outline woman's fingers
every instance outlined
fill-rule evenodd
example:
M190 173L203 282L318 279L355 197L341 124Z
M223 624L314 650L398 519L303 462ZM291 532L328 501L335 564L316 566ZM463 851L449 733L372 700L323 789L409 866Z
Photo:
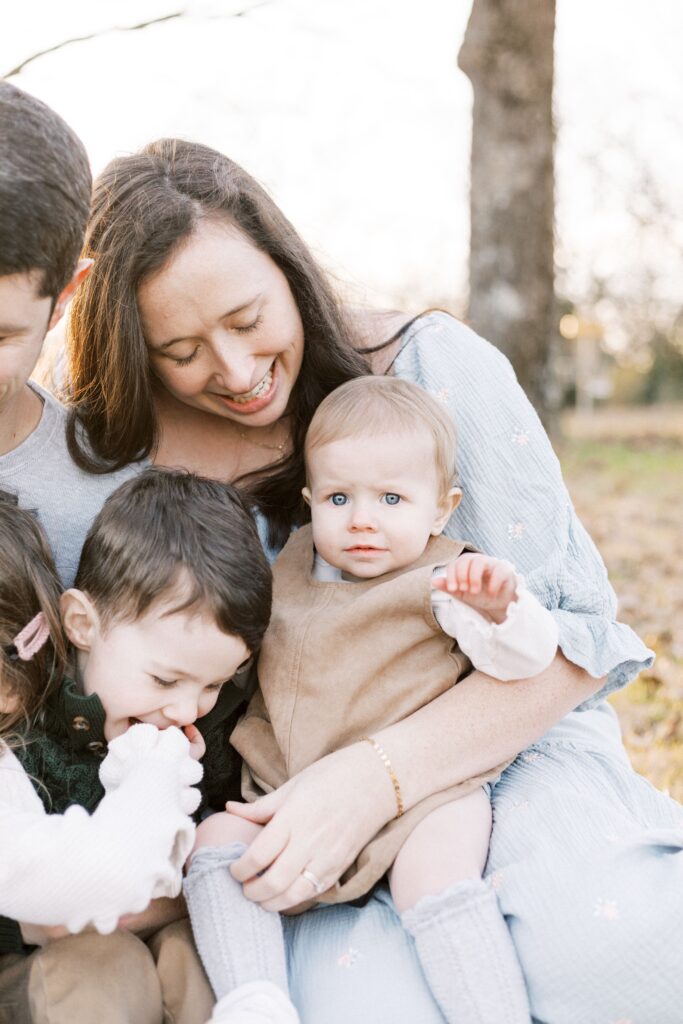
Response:
M261 905L268 911L281 913L309 902L314 899L317 894L317 888L301 873L283 894L270 900L264 901Z
M300 902L311 897L316 892L310 881L300 898L297 893L302 887L298 884L303 876L310 854L304 846L290 841L270 867L259 876L248 881L244 886L244 895L253 901L261 904L268 910L279 910L292 905L291 898ZM297 892L291 893L295 888Z
M289 829L273 820L254 840L242 856L230 866L230 870L234 878L238 881L244 883L248 882L267 870L280 855L286 847L289 841Z

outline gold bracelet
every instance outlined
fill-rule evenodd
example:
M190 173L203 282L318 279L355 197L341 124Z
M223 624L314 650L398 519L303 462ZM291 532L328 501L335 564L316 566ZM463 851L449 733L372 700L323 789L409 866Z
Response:
M394 771L390 760L386 753L379 743L373 738L369 736L361 737L360 742L367 742L371 745L382 762L388 773L394 789L397 808L396 818L400 818L404 813L404 806L399 781Z

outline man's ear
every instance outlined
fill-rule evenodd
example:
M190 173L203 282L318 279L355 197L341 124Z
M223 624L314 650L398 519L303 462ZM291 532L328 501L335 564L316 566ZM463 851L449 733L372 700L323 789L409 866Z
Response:
M462 497L462 491L458 488L453 488L448 491L439 504L438 513L431 531L431 535L436 536L441 534L452 514L459 504Z
M86 593L72 587L60 596L60 609L63 626L68 639L78 650L89 651L95 637L101 629L100 619L94 605Z
M302 495L306 503L310 506L312 498L310 489L307 486L302 489Z
M58 297L48 325L48 330L54 328L64 314L67 305L73 297L78 287L87 276L95 261L91 259L80 259L78 263L73 275L70 281L62 291Z

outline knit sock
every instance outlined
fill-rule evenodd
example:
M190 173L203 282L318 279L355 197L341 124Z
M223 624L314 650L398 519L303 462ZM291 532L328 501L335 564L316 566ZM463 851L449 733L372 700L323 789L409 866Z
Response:
M401 915L403 926L414 938L419 959L432 993L449 1024L530 1024L530 1010L523 976L509 932L499 908L495 894L481 879L460 882L435 896L427 896Z
M264 910L261 906L246 899L242 891L242 885L233 878L229 870L230 864L239 858L247 847L240 841L220 848L202 847L194 855L184 883L184 891L197 949L218 1001L235 989L249 982L264 981L272 982L288 995L286 960L282 926L279 914Z

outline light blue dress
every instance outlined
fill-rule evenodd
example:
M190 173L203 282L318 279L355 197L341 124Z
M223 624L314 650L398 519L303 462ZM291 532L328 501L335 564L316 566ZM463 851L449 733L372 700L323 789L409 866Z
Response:
M525 972L534 1020L546 1024L679 1024L683 1019L683 809L632 771L623 749L615 715L603 698L652 662L652 654L626 626L615 621L616 601L600 556L576 516L546 434L502 354L449 315L432 312L410 327L392 371L417 383L444 402L459 427L458 464L464 498L445 531L515 563L532 590L557 618L563 655L595 677L609 676L604 689L516 758L493 789L494 824L486 876L497 893ZM444 1024L426 985L409 938L401 927L387 892L380 889L364 907L336 906L285 920L292 995L306 1024Z

